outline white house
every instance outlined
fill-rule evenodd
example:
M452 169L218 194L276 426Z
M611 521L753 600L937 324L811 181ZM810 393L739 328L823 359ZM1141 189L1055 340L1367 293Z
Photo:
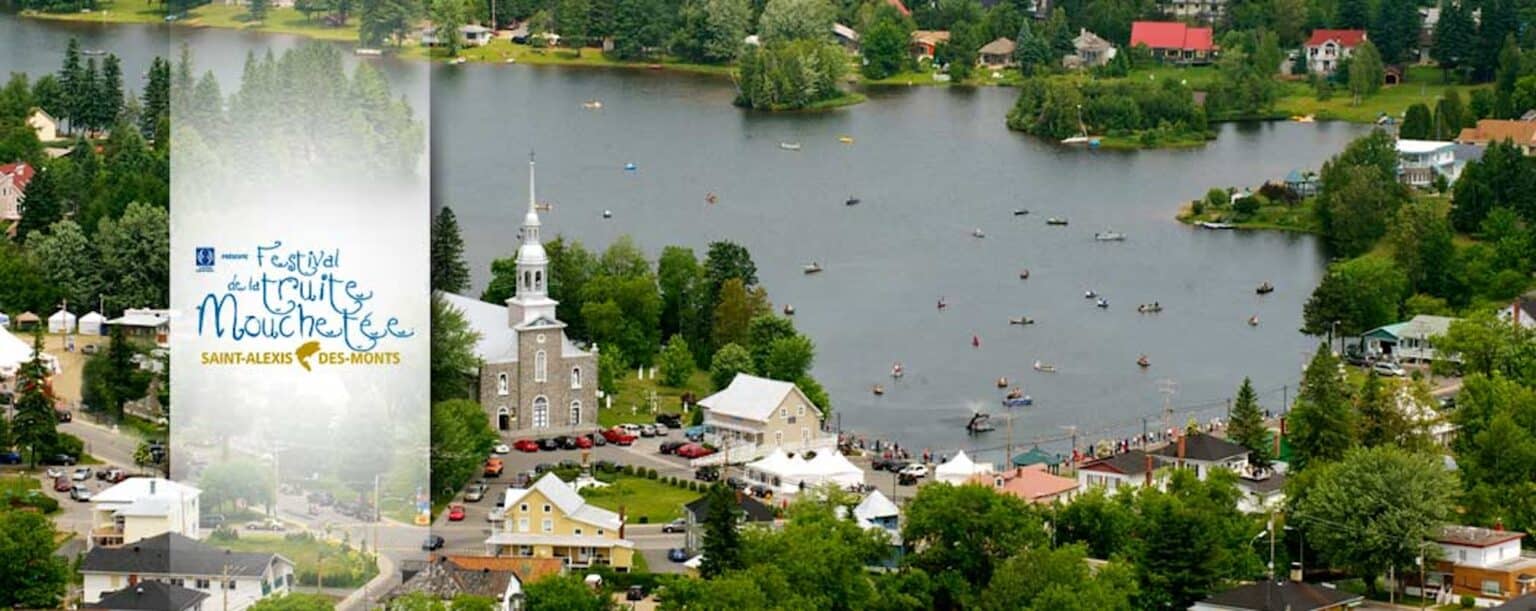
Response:
M193 487L162 478L146 478L136 477L127 479L93 496L91 535L87 545L114 547L133 543L166 533L174 533L195 539L200 538L199 519L200 514L199 499L201 491Z
M1110 494L1122 487L1136 487L1151 484L1155 467L1155 458L1141 450L1131 450L1126 452L1082 464L1077 468L1077 476L1081 490L1085 491L1092 487L1104 487Z
M293 592L295 587L294 562L277 554L226 551L173 532L169 532L120 547L95 546L82 558L79 571L83 578L83 599L88 607L105 595L142 582L157 581L206 593L205 607L243 611L262 598Z
M156 581L143 581L115 592L105 593L97 603L78 607L89 611L202 611L209 596L200 591Z
M169 345L170 318L171 310L142 308L129 308L124 311L122 316L106 321L106 325L123 327L127 336L152 337L157 345L164 347Z
M51 142L58 139L58 122L48 113L40 108L34 108L26 121L27 125L33 129L39 141L43 143Z
M835 449L836 437L823 432L823 413L793 383L774 380L738 373L726 388L697 402L703 410L703 425L707 442L724 450L716 460L750 460L767 454L776 448L790 452Z
M1420 314L1407 321L1383 326L1364 333L1362 337L1367 355L1402 360L1431 361L1442 357L1435 350L1430 340L1435 336L1444 335L1455 318ZM1458 360L1456 356L1451 355L1450 360Z
M493 39L494 31L488 27L476 24L467 24L459 28L460 35L466 46L483 46L490 43Z
M1434 540L1440 548L1439 559L1431 564L1425 574L1424 588L1437 602L1450 603L1465 595L1475 598L1479 606L1490 606L1536 591L1536 557L1522 553L1521 542L1526 533L1495 528L1449 525L1442 528ZM1417 574L1405 573L1406 593L1418 594L1421 590Z
M33 165L23 162L0 165L0 221L15 221L21 218L21 203L25 195L25 189L35 174L36 169Z
M1322 75L1330 75L1338 68L1340 61L1351 56L1355 48L1368 39L1365 30L1348 30L1319 29L1313 31L1304 46L1309 72Z
M1464 164L1458 162L1456 154L1457 148L1455 142L1426 140L1401 139L1395 144L1399 160L1399 181L1410 186L1421 188L1433 185L1437 176L1443 176L1448 185L1456 181Z
M1167 444L1151 453L1160 464L1193 469L1199 479L1204 480L1214 468L1223 468L1242 473L1246 467L1249 451L1241 445L1204 433L1196 433L1178 437L1175 443Z

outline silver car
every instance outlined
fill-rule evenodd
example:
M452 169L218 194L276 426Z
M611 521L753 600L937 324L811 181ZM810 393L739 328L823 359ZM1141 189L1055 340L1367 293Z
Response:
M1375 362L1372 366L1372 370L1378 374L1385 376L1400 377L1408 375L1407 370L1397 363L1392 361L1383 360Z

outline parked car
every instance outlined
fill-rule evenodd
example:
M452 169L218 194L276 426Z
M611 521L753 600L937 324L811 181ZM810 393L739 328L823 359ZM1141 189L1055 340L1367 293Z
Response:
M95 475L97 479L112 483L116 483L126 479L127 475L121 468L114 467L97 471Z
M655 416L655 423L663 424L670 428L677 429L683 428L681 422L681 416L678 414L671 414L663 413Z
M599 447L607 445L608 441L602 434L594 433L590 433L585 435L591 442L593 446Z
M534 453L539 451L539 445L534 439L519 439L512 446L518 451L528 453Z
M523 471L516 474L512 486L516 488L525 489L532 485L533 481L534 481L532 472L527 471Z
M45 457L42 462L46 465L58 465L71 466L76 464L77 460L74 456L62 453L58 453Z
M1456 406L1456 397L1453 395L1447 395L1439 399L1439 404L1441 409L1444 410L1454 409Z
M729 487L735 490L745 490L750 484L744 479L736 476L732 476L727 478L726 482Z
M1346 350L1344 357L1346 363L1356 366L1365 366L1370 364L1370 360L1368 356L1363 353L1358 351Z
M422 544L422 551L434 551L442 548L445 544L445 539L440 535L431 534L426 537Z
M7 451L3 452L0 452L0 464L21 464L22 460L22 456L19 452L11 451Z
M694 475L696 480L707 482L714 482L719 480L720 476L719 468L715 466L704 466L695 470Z
M571 450L578 449L577 443L575 437L571 436L561 436L556 439L560 449L567 450Z
M666 436L670 433L670 428L665 424L659 422L653 425L654 430L656 436Z
M686 562L688 560L688 556L685 550L681 548L671 548L668 552L668 559L673 562L678 563Z
M72 499L81 502L89 501L91 497L91 493L85 485L77 484L72 486L69 494Z
M626 600L631 601L640 601L645 599L645 588L641 585L631 585L626 592Z
M62 475L54 478L53 489L57 492L68 492L72 489L74 485L69 477Z
M554 451L560 449L560 444L555 438L545 438L538 441L539 449L545 451Z
M202 516L199 521L200 526L204 528L216 529L224 524L226 520L225 516L222 514L207 514Z
M641 425L633 423L626 423L618 426L625 432L634 436L640 436L642 429Z
M1376 361L1372 366L1372 370L1378 374L1385 376L1400 377L1408 375L1408 372L1398 363L1386 360Z
M871 468L876 471L889 471L892 465L898 462L894 459L881 457L882 458L875 458L871 464Z
M284 523L279 520L269 518L247 523L244 527L248 530L269 531L281 532L287 529Z
M73 481L86 481L92 478L93 474L93 470L89 467L81 467L74 470L72 477Z
M495 454L506 454L510 452L511 448L505 443L495 445L491 451Z
M901 474L909 475L920 478L927 476L928 472L926 465L916 463L905 465L898 473Z
M702 445L695 443L688 443L676 449L674 453L678 456L685 458L694 459L709 455L714 453L714 451Z
M486 492L486 486L480 485L472 485L464 494L463 500L467 502L478 502L482 500Z
M64 477L68 474L65 469L57 467L50 467L45 470L45 476L51 479L56 479L60 477Z
M680 533L685 531L686 527L686 520L682 518L679 518L662 525L662 533Z
M631 445L635 441L635 436L624 427L615 427L604 431L603 430L602 435L607 441L616 445L625 446Z
M564 469L578 469L581 467L581 463L574 459L564 459L558 462L558 467Z
M659 449L660 453L665 454L671 454L675 453L677 449L678 449L689 442L673 441L667 441L660 444Z
M594 443L590 437L584 435L574 437L577 450L578 449L589 449L593 447Z
M687 439L697 442L703 441L705 431L703 426L692 426L684 430L684 434Z
M483 473L488 477L499 477L502 473L504 469L504 465L501 459L497 458L491 458L486 461Z
M536 465L534 470L537 475L542 475L555 469L555 465L550 463L540 463Z
M655 425L648 424L640 426L640 436L646 438L656 437L656 430L654 426Z
M457 504L449 506L448 517L447 515L449 521L461 521L465 519L466 513L464 506Z
M897 476L897 481L898 485L907 486L915 486L918 482L918 477L910 474L902 473Z
M57 422L62 423L72 422L73 416L71 411L62 409L57 409L55 410Z

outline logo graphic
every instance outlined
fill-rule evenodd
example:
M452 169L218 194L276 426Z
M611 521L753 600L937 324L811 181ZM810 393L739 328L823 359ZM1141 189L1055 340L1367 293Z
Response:
M195 250L195 263L198 272L212 272L216 259L214 247L197 247Z
M320 351L320 345L318 341L311 340L300 345L295 351L295 355L300 365L307 371L312 371L308 360L311 356Z

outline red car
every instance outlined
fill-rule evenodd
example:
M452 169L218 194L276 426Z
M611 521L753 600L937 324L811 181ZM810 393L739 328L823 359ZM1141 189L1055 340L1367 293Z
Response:
M631 445L635 440L635 436L628 433L617 427L602 431L602 433L605 439L610 443L623 446Z
M520 452L531 453L535 453L539 451L538 443L532 439L520 439L514 443L513 448Z
M589 449L593 447L593 443L591 439L585 436L576 436L575 442L578 449Z
M682 446L675 450L676 455L682 457L692 459L703 457L714 453L714 451L704 446L694 443L690 443Z
M71 491L73 487L73 483L68 475L66 475L55 478L53 487L56 492L67 492Z
M465 519L466 515L465 508L461 505L456 504L449 507L448 516L448 521L461 521Z

